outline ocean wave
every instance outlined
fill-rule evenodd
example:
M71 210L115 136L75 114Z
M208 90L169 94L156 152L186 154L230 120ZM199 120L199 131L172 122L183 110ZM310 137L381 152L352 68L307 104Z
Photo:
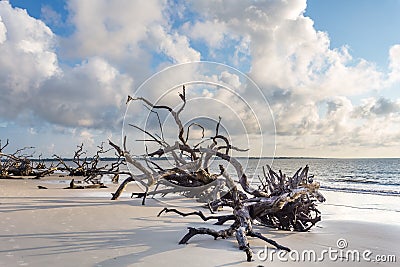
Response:
M380 189L376 189L354 188L345 187L333 186L321 185L321 189L329 191L335 191L352 193L371 194L385 195L396 196L400 196L400 190L390 189L384 190Z

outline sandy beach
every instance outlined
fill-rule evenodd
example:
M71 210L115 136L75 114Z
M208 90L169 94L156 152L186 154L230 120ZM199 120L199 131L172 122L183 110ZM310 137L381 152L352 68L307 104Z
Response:
M400 222L399 197L364 194L341 193L329 191L323 192L327 199L326 203L321 204L322 221L308 233L287 232L261 227L255 227L263 234L292 249L290 254L280 254L262 241L254 238L249 239L256 259L252 262L246 262L245 254L238 249L235 238L214 240L209 236L198 236L192 239L188 245L178 245L179 240L186 234L188 226L201 227L224 228L224 226L215 226L208 222L203 222L197 217L182 218L175 214L167 214L157 217L158 212L165 206L180 205L187 211L201 209L200 204L186 199L161 201L157 199L148 199L146 206L142 206L140 200L129 198L129 192L138 190L135 184L129 185L126 193L117 201L110 201L111 192L115 191L116 185L111 185L106 189L64 190L66 184L46 178L39 180L0 180L0 266L170 266L289 266L308 266L322 263L327 266L365 266L379 263L380 266L397 266L397 264L389 261L400 260ZM48 190L38 190L37 185L47 186Z
M258 267L301 266L400 267L400 0L371 1L274 0L198 1L158 0L30 0L0 0L0 267L170 267ZM147 196L146 202L130 196Z

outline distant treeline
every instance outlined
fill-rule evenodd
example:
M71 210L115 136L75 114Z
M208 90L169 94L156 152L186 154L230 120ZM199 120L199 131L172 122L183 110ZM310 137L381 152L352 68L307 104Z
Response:
M30 158L29 160L33 162L45 161L50 162L57 162L60 160L56 158ZM105 158L101 158L101 161L115 161L119 159L115 157L107 157ZM167 160L167 158L163 157L159 158L152 158L152 160ZM72 161L75 159L71 158L62 158L63 161ZM87 160L92 160L95 158L89 157L88 156Z
M326 158L314 157L235 157L238 159L324 159ZM60 161L56 158L29 158L30 161L37 162L42 161L53 162ZM113 157L108 157L104 158L101 158L101 161L115 161L119 158ZM152 160L168 160L173 158L161 157L152 157ZM71 158L62 158L62 160L67 161L72 161L75 159ZM93 158L88 156L87 160L93 160ZM2 163L6 159L1 159Z

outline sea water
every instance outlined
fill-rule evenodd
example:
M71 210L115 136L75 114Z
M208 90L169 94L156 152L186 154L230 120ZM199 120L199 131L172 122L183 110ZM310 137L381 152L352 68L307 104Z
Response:
M309 166L309 173L315 176L314 180L319 181L322 189L338 191L342 191L360 193L385 194L390 195L400 195L400 159L310 159L302 159L291 158L287 159L274 159L273 164L273 169L280 169L284 172L294 174L297 168L307 165Z
M307 165L309 166L309 175L314 175L314 181L321 183L321 189L328 190L361 193L379 194L388 195L396 195L400 196L400 158L354 159L314 158L263 158L259 159L240 159L248 173L252 174L252 182L257 184L259 181L258 176L263 177L262 166L269 164L275 172L281 171L287 175L293 176L298 169Z
M260 182L258 177L263 177L263 166L270 165L275 172L281 171L290 177L294 175L297 170L302 167L309 166L309 175L314 175L314 181L321 183L321 189L328 190L361 193L379 194L388 195L396 195L400 196L400 158L353 159L317 158L252 158L248 159L242 158L238 158L251 183L256 185ZM228 171L235 180L237 180L236 170L231 166L227 165L223 160L215 160L211 165L214 171L218 173L218 165L222 164L226 165ZM161 160L160 163L165 166L167 164L165 160Z
M244 171L248 177L251 184L255 185L259 184L259 177L263 177L263 166L270 165L275 172L281 171L290 177L294 175L297 170L302 167L309 166L309 175L314 175L314 181L321 183L321 189L327 190L360 193L400 196L400 158L352 159L316 158L237 158L242 165ZM219 172L218 165L222 164L236 181L238 180L235 169L224 160L214 160L211 164L211 171L215 173ZM172 160L159 159L155 161L159 166L165 168L171 167ZM133 167L131 172L138 173ZM112 164L109 162L102 162L102 164ZM146 166L144 162L141 163ZM69 162L73 166L72 162Z

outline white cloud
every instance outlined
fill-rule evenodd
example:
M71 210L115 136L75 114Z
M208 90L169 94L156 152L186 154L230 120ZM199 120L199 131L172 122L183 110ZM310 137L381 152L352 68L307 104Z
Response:
M163 53L172 59L173 63L182 63L196 61L200 61L200 53L190 47L189 41L187 37L179 34L175 31L171 33L167 33L163 27L158 25L151 28L151 38L148 43L153 43L153 45L159 52Z
M95 145L94 136L93 134L86 130L85 130L80 133L79 137L82 143L83 143L91 147Z
M240 88L242 85L238 76L238 75L227 72L229 71L224 71L219 75L219 79L218 80L223 82L233 87L233 89L240 90Z
M164 1L155 0L143 1L139 1L121 0L117 2L104 0L90 0L86 1L74 0L68 1L68 8L71 14L70 19L76 29L73 35L66 40L66 45L70 45L68 52L76 56L81 57L101 56L107 58L119 58L140 52L139 43L147 38L148 29L151 25L162 23L164 19L162 14L164 6ZM65 45L63 49L68 49Z
M395 115L400 112L400 100L396 101L382 97L378 99L374 98L367 98L362 100L362 104L356 108L354 112L354 116L369 119L373 118L377 116L383 116L387 117L393 115Z
M60 26L62 25L62 19L61 15L54 10L51 6L47 5L43 5L41 8L41 17L42 19L47 25Z
M227 30L224 23L216 19L212 20L206 21L197 21L192 25L189 23L187 23L182 26L182 30L189 36L195 40L199 39L205 41L209 48L213 49L220 48L223 44L224 38L224 34Z
M22 118L26 120L33 119L38 120L35 127L39 127L43 120L49 122L63 126L72 127L82 127L109 128L114 129L120 125L126 97L132 90L133 79L127 75L122 73L101 57L92 57L82 63L71 68L67 67L61 69L58 63L56 51L56 37L44 23L31 17L23 10L11 7L7 1L1 1L0 6L0 35L3 40L0 44L0 95L0 114L4 119Z
M317 31L314 27L312 19L304 16L307 1L273 1L239 1L234 3L225 1L193 1L193 6L201 13L201 20L185 27L191 29L190 37L204 39L209 46L218 46L223 38L244 38L248 47L245 51L251 54L251 76L261 87L272 105L278 132L286 142L279 144L291 151L299 143L299 139L306 139L309 144L331 147L335 144L362 145L372 146L381 142L378 138L366 138L378 132L381 140L390 140L382 137L385 131L395 137L396 130L389 130L388 124L396 125L393 129L398 129L398 124L389 111L397 110L397 102L376 98L370 108L354 106L348 97L367 95L393 85L400 78L400 46L396 45L390 49L390 73L385 73L377 69L374 63L361 59L353 59L346 45L335 50L330 48L330 41L328 33ZM361 108L366 114L361 117L354 116ZM327 106L327 112L321 112L321 106ZM381 130L377 131L379 123L383 124ZM217 32L211 34L214 28Z
M279 140L284 152L290 153L305 145L324 148L347 144L351 146L373 146L381 143L399 145L395 138L399 136L399 100L379 97L382 88L396 87L400 79L400 45L393 45L389 52L388 73L382 72L372 62L352 57L347 45L331 50L329 33L317 31L311 18L305 17L306 0L245 1L237 0L175 2L159 0L140 1L70 0L67 7L69 12L68 22L75 31L68 37L58 37L41 21L30 17L26 11L11 7L7 1L0 1L0 114L5 121L16 120L30 128L29 119L35 119L35 123L50 123L53 127L60 127L65 135L73 133L75 139L98 140L92 129L118 129L122 118L126 96L155 70L173 64L205 59L222 58L239 66L248 63L251 75L267 97L275 116ZM167 73L138 93L154 101L182 81L198 79L230 86L262 115L268 109L262 99L232 72L211 72L204 76L202 70L188 67L176 73ZM191 97L205 96L213 101L205 110L206 103L199 101L187 109L186 119L190 120L200 112L205 116L223 115L223 122L231 128L232 136L244 125L255 134L257 126L249 108L243 101L226 91L205 87L187 93ZM42 10L42 19L51 26L62 23L60 15L45 5ZM163 103L170 105L180 104L175 91L161 99ZM203 55L191 45L198 41L207 47ZM74 66L59 64L71 61L80 63ZM362 97L361 105L353 101Z
M173 29L170 20L172 6L177 7L173 14L181 13L182 6L163 0L135 1L126 0L112 1L102 0L88 1L70 0L68 6L69 16L68 20L73 26L75 30L70 36L60 39L60 51L64 59L79 61L86 58L95 57L101 57L121 71L134 77L137 86L154 72L154 68L171 65L171 63L177 63L200 60L200 53L191 47L189 38ZM157 57L166 58L165 62L157 62Z
M6 35L7 31L6 27L3 22L1 16L0 17L0 44L1 44L6 41L7 37Z
M30 102L40 86L42 82L51 77L59 72L57 57L54 46L55 44L55 36L47 26L42 22L31 17L23 10L11 7L8 1L0 1L0 15L1 19L0 24L0 86L0 112L5 117L16 117L21 110L24 110L26 105Z
M391 83L398 82L400 81L400 44L398 44L393 46L392 46L389 51L389 59L390 61L389 66L390 72L389 76L389 80Z
M121 0L117 2L112 2L104 0L86 1L73 0L68 2L68 7L71 14L70 20L74 25L76 29L73 35L62 41L62 46L71 57L85 57L100 56L106 59L119 64L129 59L131 64L137 64L145 68L148 63L144 61L146 57L146 53L158 52L165 53L174 62L178 63L196 60L200 60L200 54L191 48L187 37L179 34L171 30L166 14L167 6L165 1L159 0L139 1Z
M115 129L116 127L120 127L121 119L123 114L125 98L131 91L133 80L129 76L122 74L102 58L96 57L88 60L68 71L64 73L46 81L41 88L39 92L42 101L36 103L33 107L35 113L50 122L73 127L83 126L84 127L107 128Z

